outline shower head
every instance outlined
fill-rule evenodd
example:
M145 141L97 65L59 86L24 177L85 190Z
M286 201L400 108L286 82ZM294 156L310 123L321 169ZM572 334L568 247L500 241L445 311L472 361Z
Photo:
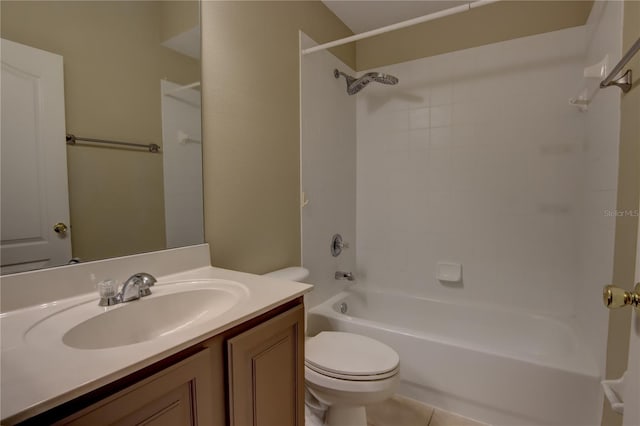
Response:
M365 74L368 75L376 82L389 85L394 85L398 83L398 78L392 75L382 73L375 72L371 73Z
M347 91L348 95L353 95L357 93L370 83L373 81L382 84L393 85L397 84L399 80L394 76L387 74L376 72L370 72L357 79L342 72L334 68L334 77L339 78L341 74L346 79Z

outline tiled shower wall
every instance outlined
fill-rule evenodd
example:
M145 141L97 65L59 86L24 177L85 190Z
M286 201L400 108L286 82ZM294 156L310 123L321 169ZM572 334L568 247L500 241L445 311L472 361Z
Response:
M393 74L401 80L397 86L370 85L357 96L357 272L365 285L409 293L415 296L495 305L568 317L575 315L575 296L580 286L580 253L583 200L586 115L567 103L584 86L583 72L586 41L586 27L577 27L417 60L375 70ZM462 263L463 279L458 283L444 283L435 278L438 261Z

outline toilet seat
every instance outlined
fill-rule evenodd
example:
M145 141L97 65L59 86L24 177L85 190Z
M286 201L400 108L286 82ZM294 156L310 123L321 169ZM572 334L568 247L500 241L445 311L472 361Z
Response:
M347 380L339 378L335 378L315 371L305 365L305 382L313 384L314 388L319 388L332 391L336 391L352 393L370 393L383 392L387 389L391 389L399 379L399 375L396 374L386 378L377 380Z
M399 356L393 349L382 343L368 337L344 332L321 332L316 336L309 339L305 342L305 366L318 374L336 379L355 381L368 381L383 380L397 375L399 367Z
M374 375L355 375L341 374L328 371L322 369L305 362L305 367L317 373L327 377L344 380L355 381L369 381L382 380L394 376L398 373L399 369L398 367L392 370L385 373Z

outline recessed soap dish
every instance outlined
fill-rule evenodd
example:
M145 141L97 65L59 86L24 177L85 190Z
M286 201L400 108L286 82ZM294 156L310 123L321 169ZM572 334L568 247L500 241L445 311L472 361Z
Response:
M439 281L448 282L460 282L462 279L462 266L460 263L438 262L437 267L436 277Z

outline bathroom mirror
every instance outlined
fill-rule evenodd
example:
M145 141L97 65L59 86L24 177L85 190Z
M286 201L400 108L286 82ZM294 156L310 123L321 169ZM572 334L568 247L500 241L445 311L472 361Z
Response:
M201 243L204 239L203 225L200 93L200 54L199 1L2 1L0 31L2 39L2 274L62 265L77 261L88 261ZM83 141L82 138L138 144L142 146ZM66 144L65 135L75 134L77 144ZM158 144L160 152L149 152L148 144ZM52 185L53 181L62 179L66 184Z

